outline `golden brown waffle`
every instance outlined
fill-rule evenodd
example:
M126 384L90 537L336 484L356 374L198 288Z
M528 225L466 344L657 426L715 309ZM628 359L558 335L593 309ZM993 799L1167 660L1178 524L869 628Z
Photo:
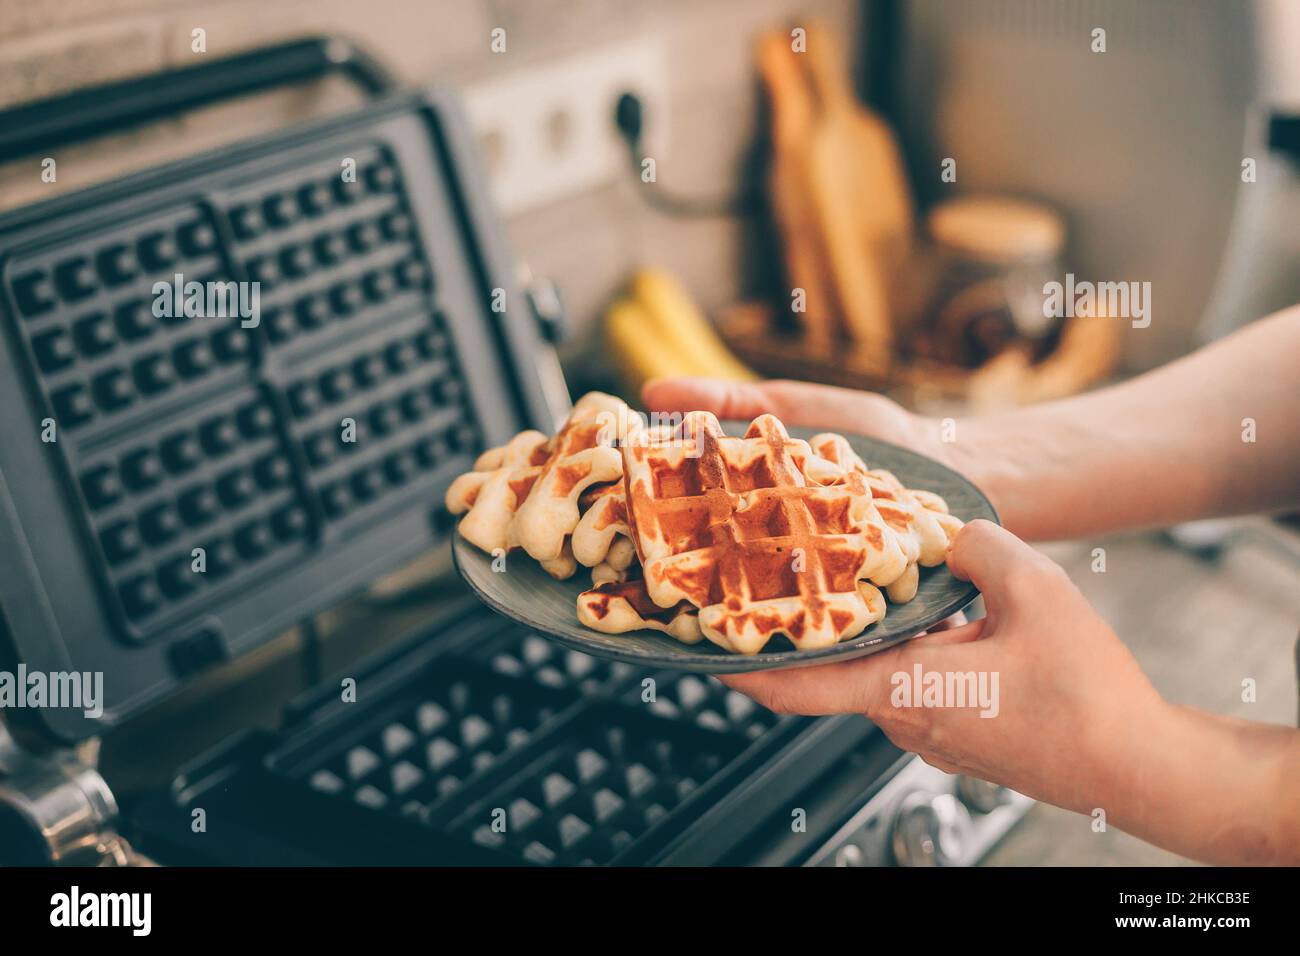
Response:
M572 548L575 559L580 563L593 569L593 579L597 584L612 580L624 580L624 573L635 557L627 516L625 486L620 473L620 480L589 487L579 498L580 519L572 534ZM634 440L643 442L660 441L670 437L676 432L673 426L656 425L635 431Z
M939 496L929 491L906 489L890 471L869 469L842 436L830 432L813 436L809 444L818 455L862 476L871 491L874 507L893 533L907 560L906 570L893 581L876 581L888 586L887 593L894 603L905 603L915 596L919 581L918 566L931 567L945 562L948 544L964 522L950 514L946 502Z
M684 601L671 608L663 608L651 601L645 589L640 567L634 563L625 572L622 580L600 583L579 595L577 602L577 615L580 622L592 629L607 633L621 633L643 629L660 630L687 644L695 644L703 639L696 608Z
M595 393L582 398L554 438L528 431L479 457L473 472L460 476L447 492L447 507L464 516L459 526L462 536L487 552L523 548L556 578L570 578L579 564L592 568L593 587L577 597L577 616L585 625L610 634L654 628L689 644L707 638L729 651L753 655L780 633L798 649L824 647L853 636L884 616L886 604L876 585L887 586L892 600L909 601L916 591L919 567L943 562L950 538L961 525L937 494L906 489L890 472L869 469L841 436L823 433L809 442L793 439L772 415L756 418L743 437L727 437L713 414L693 412L677 427L648 427L618 399Z
M640 420L621 400L599 393L589 393L578 402L557 435L548 440L536 432L524 432L505 446L485 452L475 464L475 470L456 479L447 491L446 505L453 514L466 514L458 526L463 537L487 552L521 547L556 577L570 577L577 568L568 539L580 519L578 499L589 486L622 478L622 461L616 444L640 428Z
M703 635L726 649L743 654L758 653L774 635L784 634L798 650L828 646L856 635L884 615L885 605L879 591L865 580L903 562L884 526L869 514L871 500L862 475L842 469L815 455L807 442L790 438L781 422L769 414L755 419L743 438L726 437L712 414L692 413L674 438L646 442L631 440L623 446L628 515L650 598L658 607L673 608L684 600L700 608L699 621Z

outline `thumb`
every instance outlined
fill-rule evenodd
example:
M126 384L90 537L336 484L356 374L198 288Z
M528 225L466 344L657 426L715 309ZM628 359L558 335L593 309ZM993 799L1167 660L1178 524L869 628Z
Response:
M721 419L750 419L766 413L776 413L776 406L760 384L688 377L657 378L646 383L642 390L642 398L648 410L669 413L699 411L711 412Z
M1005 529L990 521L977 518L960 529L950 545L947 562L950 570L959 579L972 581L983 595L990 618L1027 597L1043 596L1064 574L1058 566Z
M643 387L642 398L649 411L670 412L710 411L722 419L746 420L768 413L776 415L787 425L842 430L874 435L892 441L906 443L905 412L887 398L876 394L795 381L734 382L700 378L662 378L650 381Z

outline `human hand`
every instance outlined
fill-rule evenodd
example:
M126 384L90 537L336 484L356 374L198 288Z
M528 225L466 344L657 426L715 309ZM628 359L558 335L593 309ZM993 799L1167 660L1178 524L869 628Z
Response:
M710 411L722 419L748 420L766 413L774 414L786 424L869 436L913 450L961 472L985 492L1001 515L1012 502L1000 500L998 474L1005 463L989 444L978 436L976 423L963 423L960 442L955 431L949 431L941 421L912 413L887 397L874 393L794 381L735 382L697 378L667 378L648 381L641 395L648 410L666 412Z
M952 444L942 442L938 422L910 412L884 396L874 393L793 381L737 382L698 378L663 378L650 381L643 388L642 397L648 409L665 412L710 411L720 418L746 420L768 413L774 414L786 424L862 434L907 447L952 466Z
M804 668L723 676L721 680L776 712L812 715L860 712L870 719L900 748L920 754L926 762L948 772L968 774L1083 813L1108 802L1117 788L1125 788L1141 771L1141 742L1165 724L1168 708L1124 646L1058 566L991 522L975 521L963 527L952 543L947 564L956 576L973 581L983 593L988 616L982 620L919 637L892 650L845 662ZM942 680L941 706L919 706L928 680ZM953 697L958 686L968 692L964 702Z

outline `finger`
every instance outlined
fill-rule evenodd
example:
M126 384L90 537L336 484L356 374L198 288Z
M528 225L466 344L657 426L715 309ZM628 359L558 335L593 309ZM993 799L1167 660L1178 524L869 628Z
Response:
M724 683L778 714L798 714L812 716L843 713L861 713L860 704L869 694L868 685L872 683L869 673L860 666L858 660L833 664L779 671L771 671L719 676Z
M886 432L885 438L897 438L889 416L900 414L896 405L879 395L842 388L785 380L754 383L741 383L699 378L666 378L652 380L643 387L642 398L648 410L664 412L711 411L720 418L749 419L768 413L777 415L785 424L866 433Z
M927 752L917 752L924 763L945 773L956 775L961 774L966 768L939 755Z
M845 713L859 713L858 702L865 696L859 684L863 679L855 669L849 669L846 663L788 670L726 675L719 675L719 679L730 688L751 698L764 707L778 714L796 714L811 716ZM804 672L819 672L812 681Z
M789 425L834 429L872 435L883 432L887 438L896 438L897 417L904 413L892 401L875 393L788 380L764 382L763 388L777 414Z
M942 667L941 657L952 651L944 646L976 640L983 627L982 620L966 627L914 640L895 649L847 661L809 667L718 676L722 682L775 712L814 716L844 713L871 714L889 700L892 676L901 670L908 671L919 661L927 670Z
M949 547L947 562L949 569L956 577L973 582L983 595L990 617L1020 597L1041 597L1044 588L1050 586L1052 571L1057 568L1052 562L1005 529L984 519L977 519L960 528Z
M692 411L710 411L720 418L749 419L776 410L760 384L724 381L701 378L676 377L654 379L646 383L642 390L642 398L648 410L669 413L684 413Z

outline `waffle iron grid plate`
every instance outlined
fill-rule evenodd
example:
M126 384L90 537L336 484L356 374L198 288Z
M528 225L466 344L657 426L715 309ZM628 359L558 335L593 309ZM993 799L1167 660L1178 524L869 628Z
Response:
M419 667L395 665L392 685L373 706L359 709L326 702L263 759L268 771L331 801L341 813L345 805L384 815L414 833L429 831L473 847L483 861L553 865L606 865L648 861L724 791L726 780L743 771L805 721L777 716L712 679L607 661L562 647L479 609L464 617L477 634ZM386 685L384 678L361 678L359 689Z
M478 451L548 418L531 361L540 340L488 207L470 134L450 95L434 91L390 96L361 111L248 142L0 215L0 406L6 438L0 449L0 630L30 670L104 672L104 717L92 721L75 709L45 708L36 716L64 740L91 736L155 702L212 664L244 653L447 537L435 506L450 479L470 466ZM159 316L154 285L179 276L185 281L260 283L260 323L245 328L240 316ZM506 312L493 310L494 289L505 291Z

